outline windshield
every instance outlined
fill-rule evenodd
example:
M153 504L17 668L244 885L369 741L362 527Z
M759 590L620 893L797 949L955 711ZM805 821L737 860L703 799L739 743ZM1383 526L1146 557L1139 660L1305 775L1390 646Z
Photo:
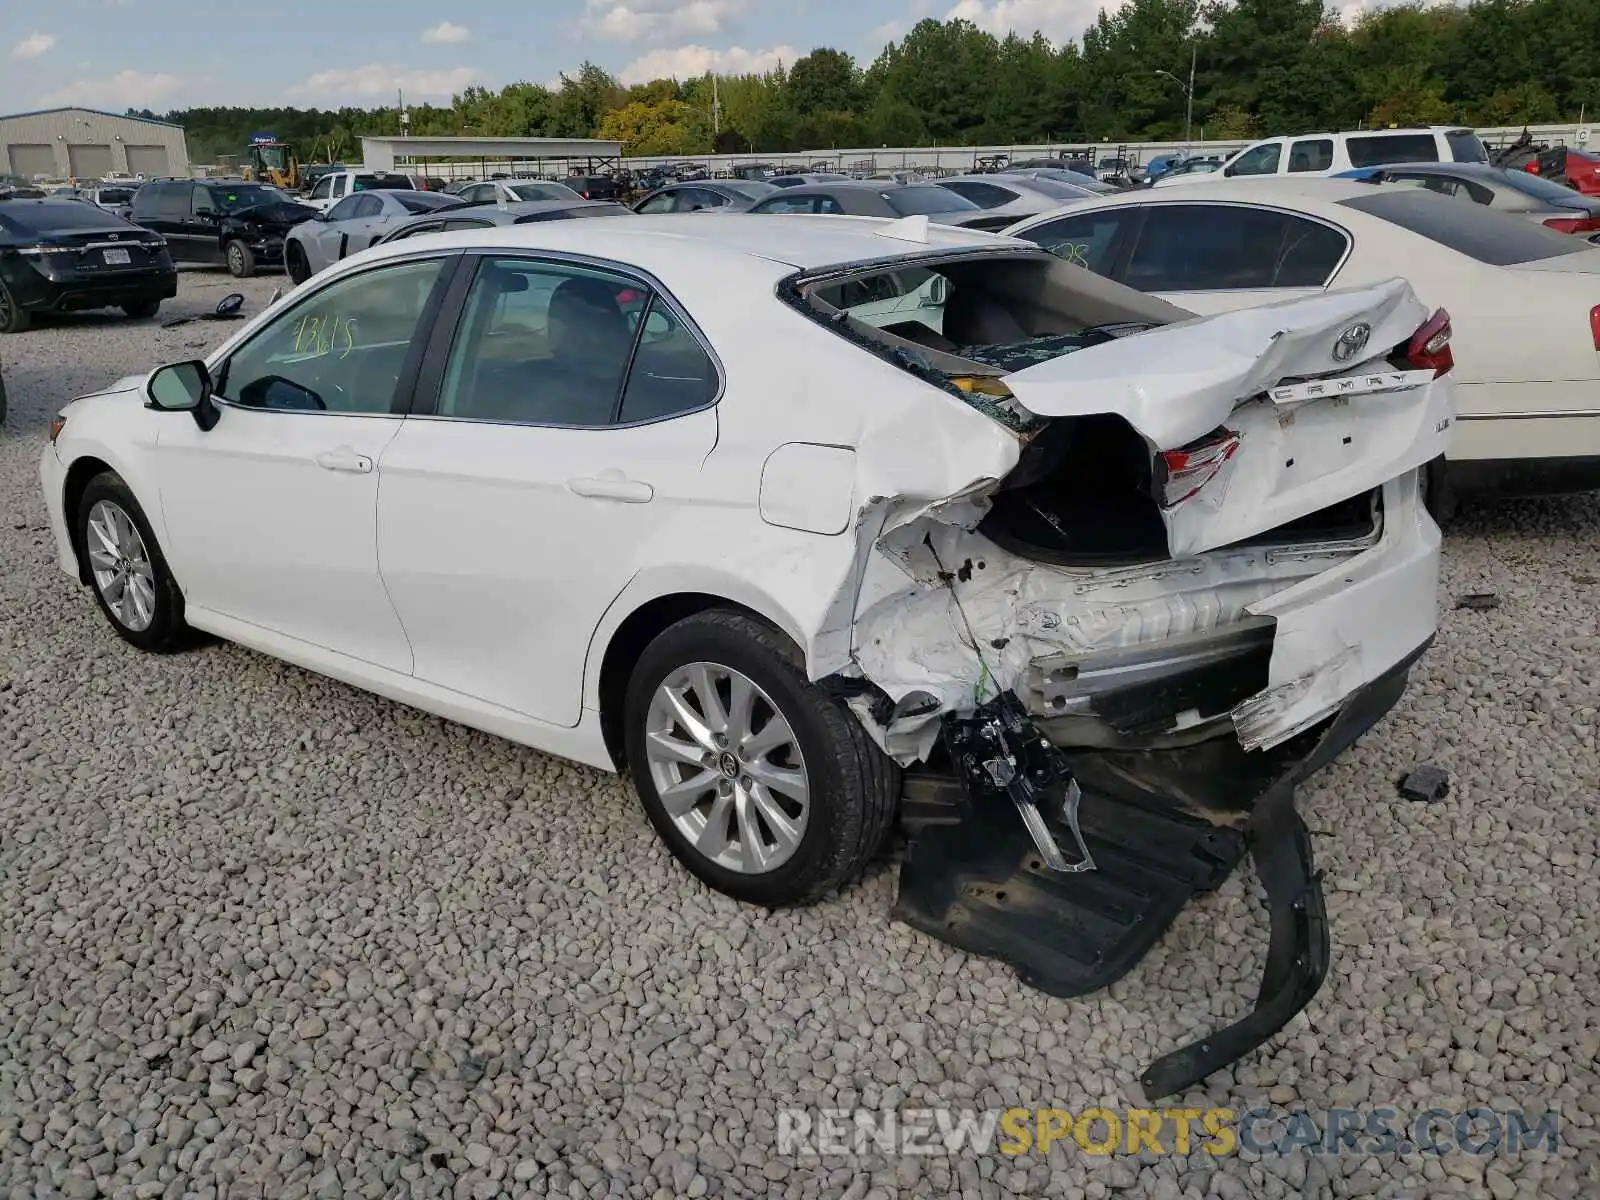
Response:
M357 174L352 181L351 191L378 190L415 190L415 185L408 176L394 173Z
M781 189L769 183L758 181L735 180L722 183L727 189L751 200L758 200Z
M1510 214L1473 204L1462 204L1421 188L1390 190L1386 187L1377 194L1339 201L1342 205L1388 222L1487 265L1504 266L1541 260L1592 249L1583 239L1561 233Z
M1582 196L1570 188L1524 171L1500 170L1495 173L1498 181L1525 195L1561 206L1582 207Z
M126 188L109 188L100 190L97 195L97 202L103 205L115 205L131 203L134 190Z
M1082 199L1091 194L1090 189L1075 184L1062 182L1051 177L1040 176L1028 179L1029 186L1049 197L1065 200Z
M220 211L229 212L267 204L281 203L287 200L286 196L275 187L259 184L242 184L228 187L214 187L209 189L214 204Z
M531 201L568 200L579 199L578 193L564 184L551 182L525 182L511 185L510 190L521 199Z
M12 201L0 209L0 226L15 234L34 235L51 232L108 229L127 230L129 225L114 214L91 205L72 200L53 200L32 204Z
M288 156L288 147L280 145L258 147L257 151L264 166L270 169L282 171L287 170Z
M961 211L979 211L978 205L946 188L936 185L911 185L881 193L892 209L900 216L923 215Z
M1041 168L1036 173L1039 177L1083 188L1093 192L1104 194L1118 191L1115 187L1105 184L1089 175L1063 168Z
M461 198L447 194L434 192L416 191L396 199L408 213L420 213L445 208L462 206Z

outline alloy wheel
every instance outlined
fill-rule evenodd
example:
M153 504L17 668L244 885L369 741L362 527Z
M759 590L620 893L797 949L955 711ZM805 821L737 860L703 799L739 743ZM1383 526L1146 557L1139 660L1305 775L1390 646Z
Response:
M719 664L698 661L678 668L658 685L648 709L645 739L648 768L662 807L686 841L703 857L723 869L746 874L763 874L777 869L794 855L804 835L811 808L806 765L793 727L763 689L741 672Z
M87 523L88 555L96 588L114 617L131 632L138 633L149 628L155 617L156 599L154 570L144 540L129 515L112 500L99 500L91 509Z

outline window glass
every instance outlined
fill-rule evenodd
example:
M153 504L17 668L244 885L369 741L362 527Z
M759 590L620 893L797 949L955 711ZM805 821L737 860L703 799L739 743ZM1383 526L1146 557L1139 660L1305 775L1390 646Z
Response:
M1001 187L985 183L965 181L943 183L941 186L974 203L980 208L991 209L1009 203L1017 198L1017 194Z
M638 211L643 214L654 214L669 213L673 210L674 198L672 192L658 192L645 200L640 206Z
M381 215L384 207L383 202L378 196L370 194L362 194L354 198L356 202L352 215L358 218L368 218Z
M1130 210L1111 210L1085 213L1048 222L1021 232L1019 236L1035 243L1068 262L1099 274L1109 276L1114 269L1125 233L1138 215Z
M1307 139L1294 142L1291 148L1289 167L1290 173L1303 172L1316 172L1330 170L1333 164L1333 143L1331 139Z
M195 184L191 189L191 213L196 216L209 215L214 215L217 208L210 191L205 187Z
M348 177L344 175L338 175L333 178L331 197L339 197L345 195L347 181Z
M887 190L881 194L894 212L901 216L927 215L957 211L977 211L979 206L941 186L930 184L908 186Z
M250 407L285 410L375 414L391 412L402 370L443 261L436 259L386 266L346 278L322 289L267 325L228 360L220 372L217 393L225 399Z
M332 185L332 178L327 176L317 181L310 194L312 199L325 199L330 196Z
M395 199L406 213L417 214L442 208L455 207L461 203L457 197L434 191L413 191L396 193Z
M327 213L329 221L341 221L350 219L360 215L357 211L367 197L359 195L352 195L341 200L330 208Z
M1389 163L1438 161L1438 149L1433 133L1417 133L1415 134L1352 136L1346 139L1346 149L1353 167L1364 167Z
M630 318L633 324L643 323L638 335L638 345L623 396L619 419L623 423L657 420L704 407L715 398L718 382L714 365L696 337L659 296L652 296L647 307L639 310Z
M948 278L922 267L907 267L896 270L852 277L842 282L818 287L813 294L819 300L850 315L854 319L879 328L894 327L904 335L906 326L914 322L936 333L942 332L944 308L950 292Z
M485 220L466 218L454 218L443 222L443 231L455 231L469 229L478 229L490 227L493 223Z
M442 222L430 221L411 227L404 228L391 236L388 240L399 240L427 233L439 232L442 228Z
M1495 171L1495 182L1533 198L1554 203L1559 206L1571 206L1581 202L1575 190L1521 170L1501 170Z
M817 211L815 205L815 197L807 195L803 196L784 195L780 194L757 205L752 211L758 213L793 214L811 213Z
M727 198L704 189L696 188L682 188L676 192L676 212L694 212L728 206L729 202Z
M1122 281L1143 291L1195 291L1322 286L1344 254L1344 237L1330 228L1279 212L1236 205L1179 204L1150 206Z
M1455 130L1446 133L1445 137L1450 150L1452 159L1457 162L1488 163L1487 151L1478 135L1469 130Z
M481 263L465 305L445 373L438 410L441 415L466 419L584 427L610 424L635 338L635 326L647 298L639 286L623 277L583 267L515 259L486 259Z
M845 209L837 200L830 196L821 196L816 199L813 211L819 213L829 215L845 215Z
M1236 176L1260 175L1277 173L1282 151L1282 143L1273 142L1255 147L1243 153L1230 167L1231 173Z
M196 202L198 211L201 199L199 192L207 192L206 202L213 208L222 212L234 212L257 206L282 202L287 198L275 188L264 184L243 183L234 185L213 185L197 189Z
M1504 266L1593 250L1583 239L1566 235L1516 216L1484 207L1448 204L1422 191L1380 189L1376 194L1337 202L1342 205L1393 224L1488 265Z

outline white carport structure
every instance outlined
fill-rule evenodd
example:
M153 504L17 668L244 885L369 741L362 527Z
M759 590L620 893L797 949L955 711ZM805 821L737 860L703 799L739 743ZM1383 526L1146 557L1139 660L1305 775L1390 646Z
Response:
M496 138L466 137L407 137L362 137L363 165L370 170L394 170L401 162L413 164L441 160L476 162L480 167L527 164L537 170L556 167L562 173L607 171L620 165L621 144L615 141L524 137Z

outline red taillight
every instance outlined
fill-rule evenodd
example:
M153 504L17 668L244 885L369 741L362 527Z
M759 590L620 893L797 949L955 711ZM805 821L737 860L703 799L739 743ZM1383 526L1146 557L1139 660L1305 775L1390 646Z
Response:
M1218 475L1240 448L1240 437L1232 431L1222 430L1216 434L1182 449L1163 451L1159 456L1162 477L1157 482L1157 500L1163 508L1170 508L1194 496Z
M1600 232L1600 219L1589 217L1583 218L1554 218L1548 219L1543 222L1545 226L1566 234L1585 234Z
M1530 160L1524 164L1524 171L1528 173L1536 175L1540 173L1540 167L1537 158Z
M1596 351L1600 353L1600 304L1591 309L1589 316L1593 343Z
M1404 352L1404 358L1410 366L1416 369L1432 369L1436 376L1442 376L1453 368L1454 363L1451 345L1452 329L1449 313L1441 308L1434 313L1413 335Z

